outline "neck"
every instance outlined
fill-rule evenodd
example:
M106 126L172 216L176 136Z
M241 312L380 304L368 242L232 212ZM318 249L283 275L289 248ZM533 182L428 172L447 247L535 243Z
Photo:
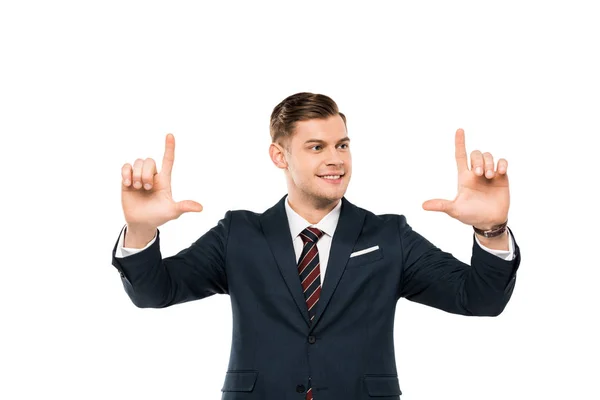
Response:
M328 213L335 208L341 199L336 200L318 199L303 199L299 196L295 196L289 193L288 196L289 205L294 211L305 219L311 224L315 224L322 220Z

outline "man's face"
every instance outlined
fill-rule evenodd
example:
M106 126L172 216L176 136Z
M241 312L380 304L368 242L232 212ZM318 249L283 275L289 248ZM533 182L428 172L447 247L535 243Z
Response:
M344 122L338 114L324 119L314 119L297 122L295 130L288 143L290 152L284 151L287 168L288 192L296 198L311 202L317 205L327 205L340 199L344 196L351 177L351 155L349 145L349 140Z

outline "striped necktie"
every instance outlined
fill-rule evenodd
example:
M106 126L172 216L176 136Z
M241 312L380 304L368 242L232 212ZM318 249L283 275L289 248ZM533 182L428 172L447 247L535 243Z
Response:
M303 291L308 310L311 323L316 313L316 305L319 299L321 288L320 265L317 242L323 235L322 231L313 227L308 227L299 234L304 243L298 266L298 270ZM309 378L309 385L305 399L308 400L313 400L311 381Z
M325 232L313 227L308 227L299 234L304 243L303 249L298 264L298 270L303 291L309 314L311 323L316 313L316 305L319 299L321 288L320 265L317 242Z

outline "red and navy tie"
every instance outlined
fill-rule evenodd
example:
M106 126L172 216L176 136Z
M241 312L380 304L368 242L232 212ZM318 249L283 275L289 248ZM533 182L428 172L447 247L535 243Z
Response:
M299 234L304 243L303 249L298 264L298 270L303 291L308 310L311 323L316 313L316 305L319 299L321 288L320 265L318 250L317 245L317 241L323 236L324 232L314 227L308 227ZM309 379L309 387L306 396L306 400L313 400L311 384Z

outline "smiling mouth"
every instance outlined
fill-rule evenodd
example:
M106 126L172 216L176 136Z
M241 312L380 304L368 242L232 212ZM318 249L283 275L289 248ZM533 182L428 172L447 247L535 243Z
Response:
M317 176L323 179L331 180L333 181L341 179L345 174L340 174L342 175L325 175Z

